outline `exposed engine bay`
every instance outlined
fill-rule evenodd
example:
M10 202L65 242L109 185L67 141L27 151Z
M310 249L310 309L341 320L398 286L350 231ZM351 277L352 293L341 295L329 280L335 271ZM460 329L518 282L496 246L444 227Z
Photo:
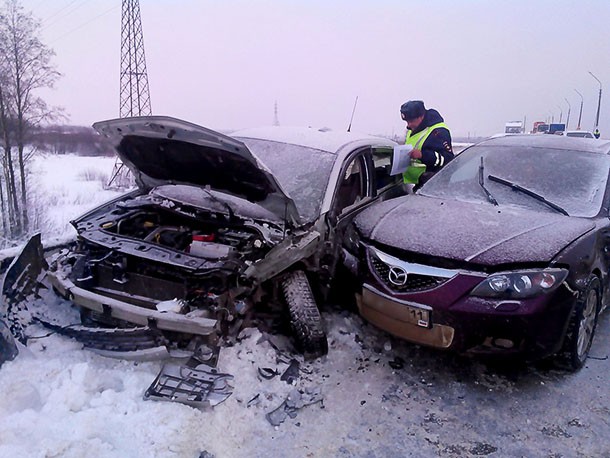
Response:
M250 298L256 285L244 274L247 268L263 258L285 235L285 229L275 222L261 221L235 214L229 202L223 201L211 192L188 186L166 185L147 194L137 194L114 201L87 214L72 223L80 234L75 248L59 254L51 262L49 268L56 290L62 292L67 281L80 289L122 302L162 313L173 312L182 315L229 322L238 314L245 314L251 307ZM86 317L115 326L121 323L101 313L87 311ZM170 193L175 199L166 198ZM70 292L63 293L70 298Z

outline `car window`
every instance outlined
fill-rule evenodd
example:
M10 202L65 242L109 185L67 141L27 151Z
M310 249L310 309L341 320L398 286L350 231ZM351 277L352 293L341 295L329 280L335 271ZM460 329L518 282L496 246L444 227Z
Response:
M340 178L339 184L335 195L334 206L338 215L342 210L351 206L357 203L367 195L367 183L366 170L363 156L359 155L348 164Z
M509 187L490 180L489 175L514 183L540 195L564 209L572 216L592 217L599 213L606 190L610 165L610 157L606 155L569 150L518 146L495 146L482 145L472 147L459 155L426 184L419 193L425 195L463 200L489 202L479 183L479 173L482 157L484 166L484 184L500 205L516 205L540 211L547 208L545 204L532 198L526 194L515 191Z
M323 198L327 189L330 175L336 156L328 152L296 145L271 141L246 138L240 138L250 150L254 154L268 167L286 194L293 199L300 215L304 221L313 221L319 214Z
M372 149L372 157L374 169L374 184L375 190L379 191L389 185L397 184L401 179L401 175L390 176L391 165L391 161L393 153L392 149Z

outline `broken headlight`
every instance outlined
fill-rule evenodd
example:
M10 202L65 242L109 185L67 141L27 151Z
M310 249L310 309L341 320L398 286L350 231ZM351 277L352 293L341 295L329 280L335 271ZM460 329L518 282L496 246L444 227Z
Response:
M360 237L358 231L353 223L348 225L345 231L343 241L343 247L350 253L354 255L358 254L359 250L360 241Z
M529 270L497 273L490 276L474 288L471 294L473 296L512 299L526 298L548 293L554 290L564 281L568 274L568 270L555 268L553 269Z

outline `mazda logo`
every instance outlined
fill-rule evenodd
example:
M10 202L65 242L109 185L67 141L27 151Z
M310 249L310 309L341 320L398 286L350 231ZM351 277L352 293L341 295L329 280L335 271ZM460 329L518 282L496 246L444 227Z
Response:
M394 285L398 286L402 286L406 284L407 280L407 272L403 268L395 266L391 266L389 271L388 278L390 282Z

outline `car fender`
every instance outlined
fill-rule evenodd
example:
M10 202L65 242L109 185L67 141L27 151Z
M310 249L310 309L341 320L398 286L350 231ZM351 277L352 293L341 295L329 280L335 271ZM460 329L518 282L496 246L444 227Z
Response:
M286 270L295 264L311 256L318 250L321 239L321 234L316 231L309 231L294 234L287 237L268 252L264 258L248 267L244 272L244 276L248 279L260 283L268 280Z

